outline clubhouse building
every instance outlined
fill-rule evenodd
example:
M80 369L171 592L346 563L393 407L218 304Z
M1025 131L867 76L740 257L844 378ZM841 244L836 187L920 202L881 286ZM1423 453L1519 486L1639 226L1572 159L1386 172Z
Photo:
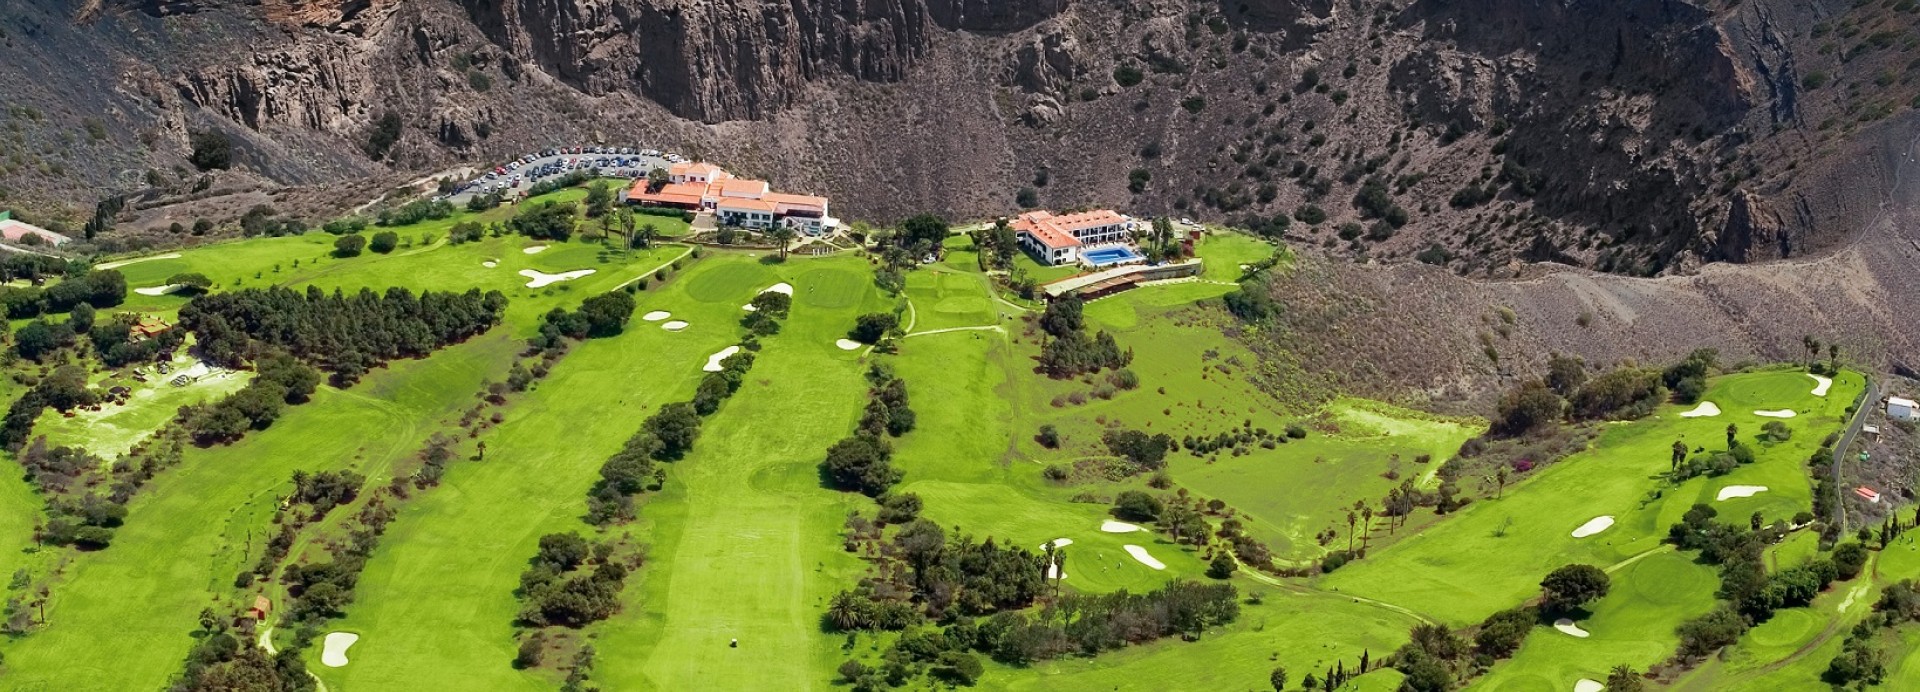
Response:
M649 180L636 180L626 197L629 204L676 208L700 212L711 212L721 225L760 230L783 226L808 235L823 235L838 227L839 221L829 215L828 198L820 196L774 192L766 181L738 178L718 166L704 162L675 163L669 171L669 182L656 192L649 192Z
M1042 264L1053 266L1078 263L1096 268L1139 261L1145 259L1132 246L1132 220L1111 210L1102 209L1061 215L1042 210L1024 213L1014 218L1009 225L1015 233L1017 243Z

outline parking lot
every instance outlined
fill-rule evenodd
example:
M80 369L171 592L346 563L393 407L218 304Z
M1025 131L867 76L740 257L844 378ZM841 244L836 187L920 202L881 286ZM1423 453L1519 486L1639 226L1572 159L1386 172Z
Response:
M580 170L598 170L601 176L628 179L642 178L655 168L665 169L685 159L678 154L634 147L602 146L571 146L548 148L496 166L478 177L461 183L461 187L446 198L455 204L463 204L476 194L500 193L504 198L525 190L539 181Z

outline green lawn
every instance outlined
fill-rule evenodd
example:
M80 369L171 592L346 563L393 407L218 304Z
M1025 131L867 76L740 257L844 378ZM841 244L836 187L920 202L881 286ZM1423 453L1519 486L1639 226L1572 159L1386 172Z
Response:
M661 404L689 396L708 355L737 340L738 307L679 299L679 279L656 292L640 294L639 315L658 308L692 324L685 332L668 332L637 317L622 335L581 343L513 409L507 419L483 438L489 443L485 461L452 465L440 486L406 507L361 576L357 602L334 628L362 635L348 667L333 670L320 665L315 651L309 664L334 689L415 689L448 685L470 689L537 688L548 685L533 675L516 673L507 665L516 652L511 623L520 606L512 594L541 534L569 530L588 531L581 521L585 496L602 462ZM697 263L688 273L696 279L711 267Z
M1705 400L1795 409L1801 415L1788 421L1796 433L1788 443L1756 446L1758 461L1721 478L1697 478L1667 489L1656 475L1667 470L1670 444L1677 438L1712 449L1724 448L1725 425L1736 422L1750 440L1765 419L1725 404L1720 417L1679 418L1682 407L1668 405L1646 420L1608 426L1591 448L1509 486L1503 499L1481 500L1440 524L1320 580L1321 586L1401 604L1453 624L1464 625L1532 596L1540 578L1557 566L1576 562L1606 566L1659 546L1669 526L1697 501L1713 505L1724 519L1735 521L1759 511L1767 521L1785 519L1810 506L1810 488L1803 464L1825 435L1843 426L1845 410L1864 385L1860 374L1845 373L1824 399L1810 396L1812 381L1801 373L1773 371L1725 376L1712 382ZM1614 527L1582 540L1569 532L1598 515L1616 516ZM1730 485L1764 485L1770 489L1753 497L1716 501L1718 490ZM1778 399L1760 400L1758 392L1769 392ZM1804 387L1788 387L1795 377Z
M821 488L817 466L827 447L851 432L866 397L860 351L841 351L834 345L860 313L886 307L867 277L865 263L851 258L794 259L764 271L796 288L793 313L781 335L769 338L746 384L707 423L695 450L672 468L666 491L643 509L644 533L654 546L640 585L628 587L629 609L599 630L601 656L594 680L608 689L821 689L839 660L838 640L822 632L819 623L827 599L858 577L861 561L840 549L838 537L847 513L873 507L867 498ZM736 307L765 286L763 276L725 269L728 282L742 289L715 302Z
M436 421L457 416L484 376L497 374L521 343L497 332L417 361L404 361L375 372L349 391L323 387L308 404L290 408L270 429L254 432L235 445L190 451L181 465L157 476L131 504L129 516L108 550L77 556L53 590L45 629L3 645L12 689L151 689L164 686L191 646L199 611L230 591L234 575L253 563L270 532L269 520L293 470L356 469L377 484L393 461L415 452ZM140 643L136 646L101 646L112 641Z
M1695 562L1691 555L1663 550L1613 572L1610 594L1590 607L1591 616L1578 619L1577 625L1591 635L1581 639L1546 626L1535 627L1518 653L1476 682L1474 689L1499 690L1570 689L1578 679L1604 680L1612 666L1626 664L1640 671L1671 656L1679 643L1674 629L1684 620L1709 612L1715 605L1714 594L1719 584L1715 568Z
M1213 232L1203 237L1195 252L1205 263L1203 278L1218 281L1237 282L1243 275L1242 266L1253 264L1271 257L1278 247L1270 242L1253 236L1232 232Z
M48 437L49 444L79 446L107 460L116 459L175 417L180 407L220 399L242 389L252 378L251 371L236 371L204 377L184 386L174 386L168 381L172 374L163 375L150 370L145 383L111 374L93 383L94 388L102 390L115 386L127 386L133 391L126 404L103 404L100 411L77 409L65 415L49 408L35 421L34 434ZM182 350L171 363L175 373L182 372L197 361Z

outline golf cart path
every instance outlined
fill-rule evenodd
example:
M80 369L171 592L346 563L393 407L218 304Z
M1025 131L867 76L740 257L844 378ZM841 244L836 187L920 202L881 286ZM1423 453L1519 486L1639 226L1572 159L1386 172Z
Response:
M262 629L258 639L258 646L270 655L277 655L279 652L272 642L271 635L273 628L269 626ZM315 684L318 692L328 692L328 687L318 676L311 671L306 671Z
M929 330L920 332L914 332L906 334L904 338L955 332L970 331L991 331L995 332L1006 333L1005 328L997 324L995 325L954 327Z
M94 266L94 270L103 270L114 269L130 265L149 261L178 258L182 256L180 252L169 252L171 253L159 254L101 263Z
M1411 618L1419 623L1429 625L1435 624L1432 619L1420 613L1404 607L1378 600L1345 593L1320 590L1306 585L1291 583L1261 572L1246 565L1240 561L1237 555L1232 555L1241 572L1258 582L1299 594L1314 594L1344 598Z
M656 272L669 267L674 263L692 254L694 246L684 246L685 248L682 253L645 272L639 274L615 286L613 290L623 289L632 284L642 279L653 276Z

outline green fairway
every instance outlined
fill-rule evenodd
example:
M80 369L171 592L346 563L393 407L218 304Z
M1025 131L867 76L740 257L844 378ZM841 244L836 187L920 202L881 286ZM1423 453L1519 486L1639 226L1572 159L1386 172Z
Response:
M1640 671L1671 656L1679 643L1673 629L1684 620L1706 613L1715 606L1714 594L1719 585L1715 569L1695 562L1691 556L1665 550L1648 556L1613 572L1610 594L1591 607L1591 616L1579 619L1576 625L1590 634L1582 639L1545 626L1535 627L1515 657L1498 665L1474 685L1477 690L1531 690L1532 681L1549 680L1554 689L1570 689L1578 679L1604 680L1612 666L1626 664Z
M117 531L110 549L77 557L54 589L44 630L4 645L9 685L16 689L151 689L164 686L190 648L199 610L230 591L234 574L251 565L270 531L269 520L293 470L355 469L378 485L386 482L383 472L397 459L413 453L437 420L457 415L485 375L498 372L520 344L498 332L448 349L425 360L396 362L346 392L323 387L309 403L291 408L269 430L253 432L236 445L189 451L181 466L161 474L131 503L126 525ZM138 646L98 646L105 641L141 642Z
M509 668L515 649L511 625L520 605L513 592L541 534L583 528L584 497L602 462L661 404L690 395L707 355L735 341L738 308L679 299L671 289L642 296L640 311L669 310L694 326L672 333L636 318L620 336L581 343L513 409L511 416L485 438L489 443L485 462L455 464L439 487L413 503L396 522L362 575L358 601L336 628L361 634L350 666L336 670L309 663L333 689L415 689L445 685L468 688L542 687L541 679ZM697 276L707 265L698 265L690 273Z
M666 490L643 509L644 527L654 546L640 586L628 586L630 608L600 629L599 648L621 654L601 656L594 679L609 689L820 689L840 659L836 640L822 632L819 624L826 599L856 579L861 563L837 544L847 512L871 509L868 498L821 488L817 467L827 448L853 430L864 395L863 363L833 345L859 313L885 308L876 290L863 283L863 296L841 308L812 307L802 298L779 335L768 339L744 387L708 421L693 452L673 466ZM810 295L809 277L830 286L864 276L864 264L848 258L794 259L775 268L733 258L707 268L706 291L727 282L737 293L700 299L737 306L765 287L766 278L793 283L797 297ZM752 664L717 665L731 653ZM702 284L689 276L689 294ZM738 651L727 643L738 638Z
M1558 565L1581 562L1605 566L1658 547L1668 528L1696 501L1715 506L1725 521L1760 512L1766 521L1785 519L1809 506L1810 486L1802 465L1826 434L1843 426L1845 409L1864 385L1860 374L1845 373L1824 399L1811 396L1811 379L1795 373L1808 387L1778 391L1780 398L1765 405L1796 409L1801 415L1786 422L1797 432L1789 443L1755 445L1758 461L1719 478L1698 477L1651 498L1647 494L1665 484L1655 476L1667 470L1669 445L1677 438L1712 449L1723 448L1726 424L1736 422L1747 436L1756 433L1766 419L1730 410L1717 417L1681 418L1678 406L1664 406L1649 419L1607 427L1588 451L1575 455L1508 487L1502 499L1483 499L1437 525L1320 580L1324 587L1398 603L1456 625L1468 624L1533 594L1541 577ZM1704 400L1730 400L1761 388L1746 381L1754 378L1770 388L1789 379L1778 371L1724 376L1713 381ZM1583 539L1570 536L1572 530L1599 515L1615 516L1617 522L1607 531ZM1717 501L1719 489L1735 485L1764 485L1769 489L1752 497ZM1485 555L1502 555L1501 561L1486 561Z

